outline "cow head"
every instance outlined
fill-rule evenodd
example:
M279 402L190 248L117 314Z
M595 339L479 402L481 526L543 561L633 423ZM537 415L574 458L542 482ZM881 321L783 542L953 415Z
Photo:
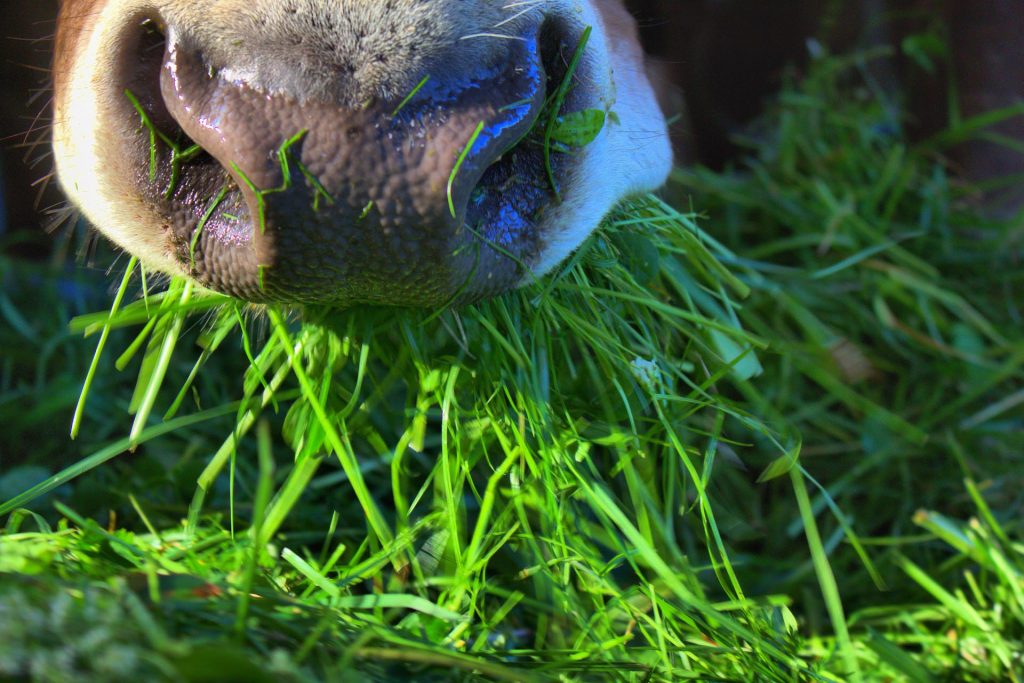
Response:
M468 302L503 292L551 269L575 249L623 196L660 186L672 164L665 124L647 79L634 25L618 0L63 0L56 42L54 146L59 179L67 194L100 231L151 267L251 301L428 306Z

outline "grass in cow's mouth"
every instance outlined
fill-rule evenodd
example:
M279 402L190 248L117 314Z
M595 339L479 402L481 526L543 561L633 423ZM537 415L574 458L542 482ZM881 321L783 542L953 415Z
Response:
M784 95L742 173L678 172L675 184L709 215L699 222L650 196L628 203L558 273L519 292L461 311L425 312L305 310L301 318L279 307L249 307L174 280L156 292L129 271L109 312L77 316L73 329L100 338L101 353L77 420L89 442L106 444L56 475L45 471L61 441L38 440L36 457L0 473L0 512L9 515L0 544L0 595L0 676L37 672L41 680L207 680L211 670L253 680L822 680L1019 680L1024 636L1024 558L1019 510L1024 358L1012 224L978 218L936 158L934 146L909 147L880 98L841 86L860 62L827 57ZM33 419L54 426L73 405L88 364L58 331L44 339L18 315L15 286L0 292L0 309L16 339L0 385L0 418L9 444L26 438ZM67 348L67 381L43 381L56 348ZM131 371L133 388L120 392L111 365ZM49 312L51 308L34 287L22 300ZM133 429L122 440L124 408L136 415ZM24 415L28 399L50 413Z

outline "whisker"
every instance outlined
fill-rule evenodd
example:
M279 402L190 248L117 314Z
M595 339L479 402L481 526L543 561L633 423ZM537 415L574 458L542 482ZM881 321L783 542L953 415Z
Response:
M499 28L513 22L521 17L526 15L533 11L534 7L528 7L518 12L495 25L494 28Z
M526 42L528 41L524 38L519 36L514 36L492 33L478 33L462 36L459 40L467 40L477 38L492 38L505 39Z

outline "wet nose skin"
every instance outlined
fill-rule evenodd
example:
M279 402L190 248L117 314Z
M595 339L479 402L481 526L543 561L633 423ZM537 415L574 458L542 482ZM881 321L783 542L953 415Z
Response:
M428 307L477 300L514 287L540 247L534 220L554 195L543 168L543 153L526 144L509 151L534 125L544 105L546 82L536 34L508 42L504 58L465 74L432 74L407 102L370 101L360 108L261 92L244 83L228 81L205 64L201 48L177 41L171 27L160 82L164 104L183 132L219 163L220 174L206 166L182 164L168 199L159 183L152 183L151 195L167 203L180 256L198 280L211 288L253 301L318 302L345 305L364 303Z

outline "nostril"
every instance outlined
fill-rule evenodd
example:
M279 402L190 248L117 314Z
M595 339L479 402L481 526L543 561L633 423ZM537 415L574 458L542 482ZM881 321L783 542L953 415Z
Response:
M115 86L121 88L122 92L111 94L129 104L133 98L143 110L146 115L157 129L169 134L176 132L177 125L164 103L160 88L160 74L165 59L167 40L163 22L157 17L145 17L121 37L122 56L120 62L122 66L122 78L114 80Z
M199 162L208 161L209 155L195 144L167 104L160 84L169 54L167 25L160 16L139 16L119 38L118 75L110 81L113 90L110 94L111 101L121 103L118 108L124 128L123 140L131 142L125 158L133 161L135 176L141 185L149 184L154 192L159 185L159 193L170 197L175 191L178 159L184 158L180 151L189 150L188 159ZM165 164L170 154L170 168L162 168Z
M539 39L540 59L547 77L547 98L551 98L569 75L570 63L583 38L583 31L569 24L564 18L556 16L547 16L540 28ZM576 109L573 99L579 95L574 95L575 88L571 88L568 93L568 99L563 103L566 110Z
M115 67L104 82L107 92L100 99L107 107L114 131L107 138L119 147L109 170L129 179L136 194L148 208L164 218L145 227L161 245L161 256L172 259L183 270L207 286L240 296L252 289L256 271L251 244L250 206L227 170L188 134L188 123L173 111L162 85L172 52L174 28L155 15L139 15L125 19L117 35L113 60Z

